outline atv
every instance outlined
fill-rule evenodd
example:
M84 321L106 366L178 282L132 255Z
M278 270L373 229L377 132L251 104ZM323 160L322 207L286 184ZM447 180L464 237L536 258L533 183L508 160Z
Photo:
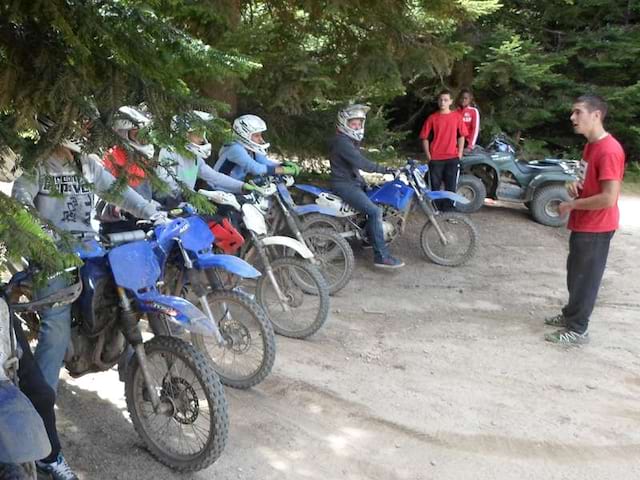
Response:
M561 216L558 211L559 203L570 199L564 183L578 180L576 174L579 162L573 160L555 159L547 159L527 162L518 160L513 147L504 136L498 135L486 148L478 147L464 155L461 161L461 174L458 184L457 193L468 199L469 204L456 204L456 210L466 213L474 212L481 208L486 197L506 202L523 203L529 209L534 220L544 225L558 227L566 224L567 216Z

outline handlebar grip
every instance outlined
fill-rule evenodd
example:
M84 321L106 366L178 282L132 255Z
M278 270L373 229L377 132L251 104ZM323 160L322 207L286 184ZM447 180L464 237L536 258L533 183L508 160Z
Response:
M142 240L146 238L145 232L141 230L130 231L110 234L107 235L107 237L112 244L125 243Z

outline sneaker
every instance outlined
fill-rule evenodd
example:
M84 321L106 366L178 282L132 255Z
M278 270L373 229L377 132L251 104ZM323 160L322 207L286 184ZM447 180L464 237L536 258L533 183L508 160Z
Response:
M381 260L375 260L374 265L375 267L391 269L400 268L406 264L400 260L390 256L386 258Z
M51 463L47 463L40 461L35 461L38 472L49 476L50 479L55 480L79 480L79 478L72 470L61 453L59 453L56 460Z
M548 317L544 319L544 323L547 325L558 327L566 327L566 319L563 315L562 313L559 314L552 317Z
M588 332L582 334L566 329L560 329L555 332L544 335L545 340L553 343L567 345L581 345L589 343L590 340Z

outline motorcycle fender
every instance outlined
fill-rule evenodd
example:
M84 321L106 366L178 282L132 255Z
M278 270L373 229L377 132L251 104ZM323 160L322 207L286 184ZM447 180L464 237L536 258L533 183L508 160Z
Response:
M313 258L313 254L308 247L297 240L289 237L281 236L273 236L262 239L263 244L266 246L275 245L284 246L292 249L305 259L309 259Z
M24 463L43 458L51 452L51 447L42 419L28 398L9 380L0 381L0 463Z
M339 217L339 211L335 209L330 208L315 204L308 204L294 207L294 212L301 216L306 215L312 213L318 213L334 217Z
M214 268L220 268L243 278L258 278L261 274L258 270L242 259L232 255L220 254L205 254L198 256L196 264L197 268L201 269Z
M555 183L559 184L563 184L566 182L573 182L577 181L577 177L561 172L557 172L553 173L547 173L536 175L530 182L527 188L526 195L527 201L531 200L536 190L540 187Z
M426 197L430 200L435 200L448 199L461 204L468 204L469 200L462 196L456 193L447 191L435 191L425 190L424 193Z
M464 173L470 173L471 169L475 166L481 165L491 167L494 171L499 172L501 170L498 166L496 162L491 159L491 155L483 155L479 157L477 156L463 156L460 162L461 171Z
M144 294L140 299L139 305L141 311L161 313L168 320L191 332L207 336L216 336L217 328L213 323L203 312L190 302L182 298L170 296L162 295L154 291Z

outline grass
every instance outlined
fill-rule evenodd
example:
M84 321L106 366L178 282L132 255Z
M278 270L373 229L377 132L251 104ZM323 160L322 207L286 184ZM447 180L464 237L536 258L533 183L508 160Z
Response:
M640 195L640 163L634 162L629 164L625 172L625 174L622 189L623 193L628 194Z

